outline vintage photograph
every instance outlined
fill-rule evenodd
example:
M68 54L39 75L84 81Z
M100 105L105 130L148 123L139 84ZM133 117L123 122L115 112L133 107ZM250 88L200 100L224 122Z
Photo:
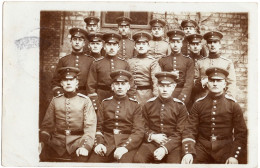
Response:
M123 163L134 167L151 165L182 166L203 165L219 166L226 164L236 164L250 167L256 164L257 149L251 147L258 147L257 138L253 141L249 135L255 134L258 128L251 127L257 122L257 112L250 111L249 105L255 102L250 85L255 82L250 80L250 61L255 60L257 55L249 54L255 52L252 42L252 32L256 31L252 26L252 11L248 2L248 10L241 8L243 3L239 4L234 3L235 10L231 8L232 4L218 3L182 3L190 9L180 10L180 3L169 2L163 3L129 2L125 4L113 2L96 2L101 8L97 9L94 2L79 2L76 8L68 9L69 4L64 4L65 8L44 8L45 3L41 2L44 6L35 10L35 22L39 24L36 29L30 29L30 35L20 38L16 38L15 43L16 50L21 54L36 53L37 64L32 67L38 76L31 92L37 93L29 100L34 102L34 111L32 128L34 161L32 165L50 166L79 164L85 166L102 163L106 166L119 166ZM27 62L22 55L18 60L17 64L27 65L24 71L29 71L32 62ZM15 166L27 164L10 164L12 153L8 152L6 164ZM3 152L7 151L7 139L2 139ZM6 65L4 52L4 69L11 65ZM5 129L3 135L11 136ZM220 6L226 6L229 10L223 10ZM10 87L4 83L4 91ZM82 5L90 7L83 10ZM6 121L9 117L4 118L3 125ZM38 3L31 3L32 7ZM2 112L7 114L7 109ZM6 124L1 126L6 129Z

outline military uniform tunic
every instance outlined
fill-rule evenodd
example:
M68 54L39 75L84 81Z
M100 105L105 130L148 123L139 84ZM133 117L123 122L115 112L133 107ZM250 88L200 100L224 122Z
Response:
M143 112L145 119L146 124L145 125L145 141L141 146L136 156L135 161L143 162L148 162L149 155L148 154L151 149L152 155L154 150L162 146L167 149L167 154L168 152L170 158L167 158L169 164L170 162L174 163L180 163L181 159L181 143L182 137L181 135L188 117L188 113L186 108L183 102L175 98L171 98L165 99L158 97L154 97L149 100L143 107ZM155 142L150 140L151 134L165 134L167 137L167 141L164 143L158 144ZM141 147L149 145L149 150Z
M242 111L238 103L235 102L235 100L227 95L223 94L219 96L215 96L209 93L206 97L199 99L195 102L190 114L188 121L183 132L183 150L184 154L192 154L196 156L195 163L225 163L229 157L233 157L237 159L241 159L241 153L245 153L246 149L247 135L247 130Z
M136 57L138 58L133 58L128 60L129 66L130 64L130 69L132 73L134 79L134 83L136 87L137 97L138 102L142 104L146 103L146 101L155 96L158 96L157 79L154 74L161 71L160 65L159 67L158 61L151 56L147 55L141 56L140 55ZM143 89L138 87L144 87Z
M135 42L131 39L128 37L124 37L123 35L123 37L120 41L119 46L120 44L120 49L118 55L120 57L125 59L129 59L133 57L134 55L134 50L135 52L134 48Z
M173 71L179 71L178 73L179 75L177 85L173 93L173 97L177 98L184 102L186 104L189 102L190 96L194 81L194 64L191 58L189 57L184 56L180 53L176 54L172 53L172 54L162 58L159 60L159 64L161 67L162 71L172 72Z
M56 94L57 91L62 91L62 89L60 85L60 80L58 72L58 68L59 69L63 67L75 67L80 69L80 73L78 77L79 83L79 87L78 89L80 93L87 95L86 88L88 73L91 65L94 60L94 58L81 53L72 52L72 53L68 55L61 58L58 63L55 71L54 76L52 80L52 87L55 94Z
M219 55L220 54L210 54L209 57L199 60L195 65L195 81L197 84L200 83L201 78L206 77L205 71L209 68L212 67L219 67L223 69L226 69L229 73L229 75L227 77L227 88L226 92L234 97L236 96L236 75L235 71L234 66L231 60L228 59ZM202 89L202 95L205 94Z
M154 39L149 41L149 43L150 49L148 53L154 57L154 58L158 60L164 56L165 56L171 53L171 50L169 44L166 40L164 40L161 38L154 38Z
M48 108L45 116L41 126L41 131L51 135L51 139L47 143L47 145L54 149L61 157L66 151L70 154L76 151L79 147L84 147L90 152L93 146L96 129L96 125L97 121L96 114L90 100L87 96L77 93L79 94L69 95L71 96L61 95L53 98ZM82 132L82 135L77 135L69 134L75 132L73 131Z

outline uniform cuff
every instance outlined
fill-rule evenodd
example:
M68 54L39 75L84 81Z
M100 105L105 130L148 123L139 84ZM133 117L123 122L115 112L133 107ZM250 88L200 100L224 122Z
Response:
M160 146L163 148L164 148L166 154L168 154L168 149L164 146Z

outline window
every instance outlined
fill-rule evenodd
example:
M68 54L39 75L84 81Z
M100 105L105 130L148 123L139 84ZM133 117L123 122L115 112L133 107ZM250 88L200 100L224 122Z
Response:
M102 19L101 26L105 28L106 27L117 27L116 18L120 17L121 16L129 17L132 19L131 28L135 28L150 29L150 27L149 23L151 19L151 13L149 12L127 12L121 11L123 12L108 11L104 11L106 12L102 12Z

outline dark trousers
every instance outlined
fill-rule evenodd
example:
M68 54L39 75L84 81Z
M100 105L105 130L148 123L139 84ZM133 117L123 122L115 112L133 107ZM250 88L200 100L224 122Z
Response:
M83 155L78 156L76 155L76 151L71 154L70 155L67 151L61 156L59 156L57 152L49 146L45 144L40 155L40 161L45 162L87 162L88 158L88 156L81 156Z
M181 146L171 151L166 155L164 157L161 161L158 161L154 159L154 152L158 147L159 146L152 143L143 143L138 150L134 158L134 163L181 163Z
M93 154L91 154L89 159L88 162L99 163L101 162L102 163L116 162L121 163L133 163L133 159L137 151L137 149L136 149L129 151L122 156L121 159L117 160L114 157L114 151L110 154L107 156L102 156L98 155L94 152L91 153Z

